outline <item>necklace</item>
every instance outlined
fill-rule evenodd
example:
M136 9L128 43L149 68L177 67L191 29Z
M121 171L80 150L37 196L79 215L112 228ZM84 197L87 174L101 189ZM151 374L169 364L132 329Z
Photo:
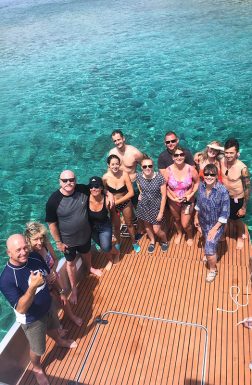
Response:
M234 162L228 169L228 164L226 161L226 168L227 168L225 172L225 176L228 176L229 171L233 166L236 162Z

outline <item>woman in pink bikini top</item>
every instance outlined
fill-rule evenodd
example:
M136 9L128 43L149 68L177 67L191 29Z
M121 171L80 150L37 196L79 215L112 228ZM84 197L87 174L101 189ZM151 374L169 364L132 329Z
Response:
M194 205L194 197L199 185L199 177L196 169L192 166L185 163L185 153L183 147L177 146L173 152L173 164L167 168L167 191L168 201L172 216L174 217L175 225L177 232L175 239L175 244L179 244L182 238L183 232L186 232L188 246L192 246L193 243L191 218L192 216Z

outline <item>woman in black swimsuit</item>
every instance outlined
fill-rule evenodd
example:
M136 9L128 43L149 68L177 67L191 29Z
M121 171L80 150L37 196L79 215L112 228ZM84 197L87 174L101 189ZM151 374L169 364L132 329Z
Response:
M107 159L108 169L107 173L104 174L103 179L104 184L107 190L113 194L115 199L115 210L111 211L112 216L112 220L115 230L115 235L117 242L115 246L119 251L120 247L120 212L123 215L125 223L127 226L132 242L133 249L137 252L141 251L140 250L140 246L136 243L135 236L135 230L133 224L133 207L130 199L134 196L134 192L131 180L127 172L120 169L120 158L116 155L110 155Z
M104 188L102 180L100 177L95 176L90 178L89 183L90 192L88 210L89 216L89 220L91 225L92 231L92 238L101 248L104 251L110 262L106 267L108 271L111 267L113 262L118 262L118 258L119 254L117 249L112 245L112 226L111 221L109 216L108 201L106 197L103 193L103 188Z

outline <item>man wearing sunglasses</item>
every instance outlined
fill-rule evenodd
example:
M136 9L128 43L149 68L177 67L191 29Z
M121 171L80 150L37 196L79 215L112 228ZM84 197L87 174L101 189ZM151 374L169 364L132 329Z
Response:
M65 170L60 175L59 183L61 187L51 195L46 204L46 222L48 222L50 231L59 251L65 254L66 262L66 267L72 290L70 301L75 304L77 303L77 294L76 269L75 260L77 252L80 253L86 264L87 270L91 273L101 277L101 270L93 268L91 264L91 230L88 218L88 213L87 209L89 192L89 185L77 184L75 174L70 170Z
M166 168L171 165L173 164L173 160L172 155L174 148L178 145L179 141L179 139L176 134L175 132L170 131L165 134L164 142L166 147L166 150L162 152L159 156L158 161L158 165L159 171L165 178L166 174ZM194 162L193 157L190 151L186 149L184 149L185 155L185 163L194 166Z

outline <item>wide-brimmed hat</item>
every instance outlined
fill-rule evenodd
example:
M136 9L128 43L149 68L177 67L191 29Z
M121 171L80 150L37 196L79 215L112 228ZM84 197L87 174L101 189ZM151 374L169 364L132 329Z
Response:
M89 181L89 188L103 188L103 182L101 178L97 176L94 176L90 178Z
M224 147L220 146L216 144L211 144L211 143L207 145L207 147L220 151L224 152L222 151L224 151Z

